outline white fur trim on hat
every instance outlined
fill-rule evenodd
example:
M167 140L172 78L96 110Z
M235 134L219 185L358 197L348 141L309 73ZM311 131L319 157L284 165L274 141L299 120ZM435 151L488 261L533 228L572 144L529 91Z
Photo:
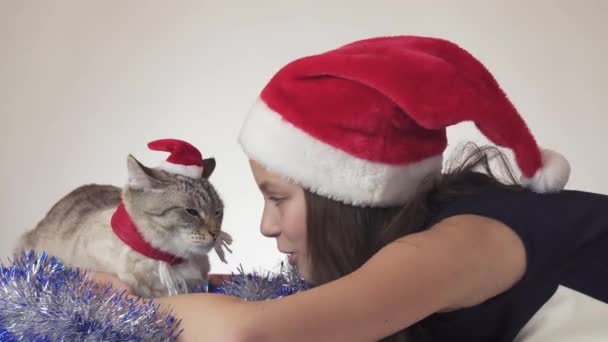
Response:
M312 192L349 204L363 206L388 206L404 204L416 194L422 182L428 177L441 174L442 155L434 156L412 164L404 165L391 165L360 159L320 141L284 120L280 115L272 110L258 98L244 123L239 136L239 142L248 157L262 164L269 170L292 180Z
M164 171L174 174L185 176L191 178L198 179L202 177L203 169L202 167L194 165L185 165L175 164L165 161L163 161L157 168Z
M564 188L568 181L570 173L570 165L564 156L554 151L547 149L541 149L542 168L537 171L533 177L529 178L522 176L521 181L523 185L538 193L543 193L560 191Z

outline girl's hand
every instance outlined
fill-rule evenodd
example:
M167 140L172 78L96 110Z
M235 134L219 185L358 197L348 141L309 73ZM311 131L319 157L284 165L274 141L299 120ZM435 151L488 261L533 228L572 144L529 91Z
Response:
M122 291L126 291L128 295L135 295L134 291L132 287L121 280L115 275L113 274L102 272L89 272L89 279L94 282L104 285L110 283L113 289Z

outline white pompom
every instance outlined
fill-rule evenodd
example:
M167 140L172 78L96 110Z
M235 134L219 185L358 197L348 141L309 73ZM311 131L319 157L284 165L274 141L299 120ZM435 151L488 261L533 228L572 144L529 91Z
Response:
M522 175L521 179L522 185L536 192L541 193L557 192L563 189L567 183L570 175L570 165L564 156L554 151L546 149L541 149L542 164L542 168L536 172L532 178L527 178Z

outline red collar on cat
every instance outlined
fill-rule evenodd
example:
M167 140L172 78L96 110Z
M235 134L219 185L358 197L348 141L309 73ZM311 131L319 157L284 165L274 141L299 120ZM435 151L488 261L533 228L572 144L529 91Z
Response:
M113 230L118 237L130 247L136 251L150 258L167 262L173 265L181 263L183 259L157 249L144 240L142 236L137 229L130 216L126 210L123 203L121 202L111 219L111 225Z

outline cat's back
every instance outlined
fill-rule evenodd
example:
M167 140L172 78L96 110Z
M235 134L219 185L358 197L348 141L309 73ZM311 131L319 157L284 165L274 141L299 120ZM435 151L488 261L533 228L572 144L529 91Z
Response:
M51 233L55 236L65 235L69 235L73 233L82 226L83 223L89 220L94 216L99 214L112 208L116 208L121 200L121 189L111 185L90 184L78 188L69 193L58 201L48 212L45 216L30 233Z
M94 264L87 257L88 242L93 241L100 241L107 244L111 231L109 224L111 214L119 204L121 200L121 188L109 185L92 184L79 187L66 195L53 205L45 216L34 229L24 233L17 242L13 252L17 253L26 250L44 251L59 258L67 265L80 265L89 267ZM115 241L110 239L110 245Z

